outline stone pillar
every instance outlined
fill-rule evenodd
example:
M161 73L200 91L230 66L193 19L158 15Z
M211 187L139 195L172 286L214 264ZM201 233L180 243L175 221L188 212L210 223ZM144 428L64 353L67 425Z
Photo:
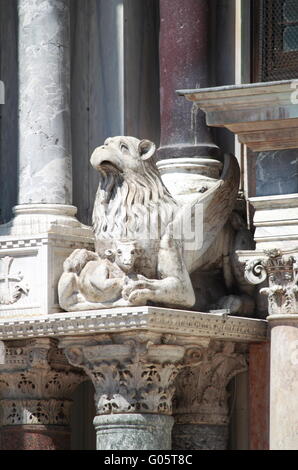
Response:
M161 104L161 138L160 147L158 151L159 167L165 183L170 191L176 196L185 192L186 184L194 191L202 190L212 184L213 179L218 178L221 169L219 148L213 142L210 129L206 126L205 113L183 98L177 95L176 90L180 89L204 87L210 86L208 53L209 49L208 39L210 2L206 0L189 0L185 2L178 0L160 0L160 82ZM175 187L180 178L184 180L184 190ZM185 180L190 180L188 184Z
M229 434L228 424L230 411L228 404L229 394L227 390L227 385L234 376L246 370L247 366L244 346L233 343L212 342L210 347L201 351L201 357L196 357L197 366L184 368L176 380L176 390L174 411L175 423L173 430L173 449L178 450L223 450L227 449Z
M18 64L19 78L19 160L18 183L18 205L14 209L14 220L0 229L0 235L26 233L34 234L43 231L49 231L52 225L59 224L74 228L79 225L75 218L77 210L72 204L72 167L70 99L70 23L69 0L18 0L18 19L19 25L18 34L19 48Z
M288 251L279 249L266 250L257 257L256 255L247 261L245 271L247 279L252 283L259 284L268 279L268 287L261 288L260 293L266 295L268 299L268 315L267 319L269 323L271 341L270 364L270 450L298 450L298 423L297 404L298 382L298 285L298 256L297 249L292 251L290 246Z
M298 313L291 318L287 315L283 318L268 318L271 332L271 353L270 376L270 450L298 450L298 415L297 411L298 377Z
M172 344L164 344L161 339L161 335L140 333L121 333L85 338L67 338L62 341L60 346L64 349L69 362L75 366L82 367L91 379L95 388L95 401L97 413L94 422L97 435L97 450L171 450L171 433L174 420L172 416L172 398L174 391L174 381L181 366L184 355L184 347Z
M270 389L270 342L265 342L263 343L249 345L249 446L250 450L269 450L269 411Z
M68 205L72 203L72 175L71 152L70 113L70 61L69 0L19 0L19 157L19 204L51 204Z
M70 449L70 430L69 423L71 402L71 396L76 386L86 378L82 373L69 365L61 350L57 349L55 340L45 338L22 341L6 341L5 364L0 365L0 446L1 450L65 450Z

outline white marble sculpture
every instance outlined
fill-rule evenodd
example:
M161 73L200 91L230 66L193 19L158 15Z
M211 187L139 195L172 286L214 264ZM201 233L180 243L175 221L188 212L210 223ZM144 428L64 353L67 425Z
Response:
M64 264L64 272L59 282L59 299L61 307L68 311L75 311L127 306L154 305L189 308L195 304L195 296L190 274L204 264L204 257L213 250L213 258L223 258L222 247L224 243L217 242L225 237L224 227L233 211L238 191L239 170L236 158L227 154L221 178L212 188L203 193L198 193L197 200L186 205L177 202L170 194L162 182L154 160L156 147L151 141L121 136L107 139L104 145L96 149L91 158L91 164L99 172L100 180L93 211L93 227L95 235L95 252L84 250L75 250Z

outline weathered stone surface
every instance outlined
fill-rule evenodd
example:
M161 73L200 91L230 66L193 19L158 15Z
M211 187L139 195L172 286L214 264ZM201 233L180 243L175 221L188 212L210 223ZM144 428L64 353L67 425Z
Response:
M95 416L94 423L97 434L97 450L171 450L171 433L174 421L173 417L154 414L116 414L114 415Z
M276 195L250 198L249 200L255 210L253 222L256 228L254 236L257 250L264 249L281 249L297 248L298 242L298 220L297 216L298 210L298 194L285 194L283 195ZM271 189L277 187L271 183ZM295 174L295 180L298 178Z
M57 341L46 338L23 341L6 342L5 364L0 365L0 404L1 444L3 449L17 450L48 449L66 449L70 444L70 432L69 423L70 419L71 395L79 383L86 379L80 370L76 370L68 364L62 351L57 349Z
M297 251L272 249L259 253L259 257L253 252L246 258L245 273L246 279L252 284L261 284L268 278L269 286L261 288L260 293L268 296L268 309L269 315L277 315L298 314L297 255ZM238 255L245 260L245 253Z
M203 87L210 85L210 81L208 65L208 54L210 54L209 32L210 10L210 2L203 0L189 0L185 3L178 0L160 0L160 79L161 101L161 141L158 155L158 159L175 158L188 158L195 157L212 158L220 156L220 149L213 143L210 130L206 125L204 113L196 106L184 100L175 93L175 89L183 87L193 88L198 86Z
M120 136L107 139L103 146L97 148L92 155L91 163L101 176L93 213L93 225L96 242L96 253L86 250L77 250L64 262L64 272L59 282L59 298L61 307L68 311L94 310L103 308L144 305L148 304L187 307L193 307L196 301L189 274L203 265L215 263L224 255L231 258L231 269L225 264L226 281L232 288L234 276L237 280L242 295L229 296L221 301L219 308L229 308L232 313L247 314L253 309L253 301L248 300L248 288L237 264L231 246L232 240L227 241L230 234L235 244L247 243L239 216L231 214L236 201L239 179L238 163L234 157L226 156L222 176L205 192L181 204L174 199L163 184L153 159L156 147L151 141ZM226 233L224 227L230 216L236 233Z
M176 424L200 424L205 423L217 425L224 425L229 423L229 412L228 401L229 395L227 387L231 379L238 374L244 372L247 368L247 362L246 358L245 347L228 342L219 342L213 341L208 348L195 348L191 353L191 362L196 364L184 367L178 376L175 383L176 389L174 404L174 414Z
M71 204L72 198L71 148L70 133L70 52L69 15L69 0L20 0L18 9L19 15L19 88L20 105L19 118L20 125L19 162L19 204L25 204L38 203Z
M271 331L271 357L270 380L270 450L298 450L298 428L297 401L298 373L298 318L296 314L294 319L284 319L277 321L274 320L270 321Z
M15 451L30 450L28 451L37 450L70 450L70 430L66 428L59 426L27 425L19 425L15 426L2 426L0 430L0 449L3 450Z
M219 425L197 424L175 424L173 428L172 449L175 450L226 450L229 436L229 429L227 425Z
M178 92L184 96L206 112L208 125L218 127L225 127L238 136L240 142L245 144L254 151L262 151L297 148L298 144L297 132L298 122L298 109L296 101L296 84L289 80L279 82L259 83L226 86L202 89L182 90Z
M175 382L176 389L174 401L174 411L175 425L173 431L173 441L174 449L186 450L190 449L195 450L222 450L227 448L228 440L228 428L230 413L228 404L229 394L227 387L231 379L247 369L245 347L227 342L211 342L207 348L194 348L189 354L194 365L185 366L178 376Z
M269 450L269 437L270 401L270 343L269 343L255 344L251 344L249 347L249 429L249 450Z

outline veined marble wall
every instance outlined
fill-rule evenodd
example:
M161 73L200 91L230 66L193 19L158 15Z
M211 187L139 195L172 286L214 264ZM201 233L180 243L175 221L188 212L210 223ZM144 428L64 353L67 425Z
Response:
M256 196L278 195L298 193L298 154L296 149L291 150L286 150L266 152L261 152L256 155L256 161L255 165L256 171Z

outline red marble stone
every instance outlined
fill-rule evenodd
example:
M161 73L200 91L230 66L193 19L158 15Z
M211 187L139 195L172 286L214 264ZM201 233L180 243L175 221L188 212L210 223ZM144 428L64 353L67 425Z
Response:
M0 449L3 450L70 450L70 430L66 427L61 426L25 425L14 425L2 427L0 431Z
M210 0L160 0L160 83L161 105L161 142L158 154L160 158L203 156L218 156L219 149L213 144L210 132L205 123L205 113L197 110L192 116L192 104L183 97L177 95L175 90L205 87L209 85L208 57L209 45L208 40L209 16Z
M262 343L260 344L251 344L249 350L249 426L250 450L269 450L269 439L270 393L270 343Z

